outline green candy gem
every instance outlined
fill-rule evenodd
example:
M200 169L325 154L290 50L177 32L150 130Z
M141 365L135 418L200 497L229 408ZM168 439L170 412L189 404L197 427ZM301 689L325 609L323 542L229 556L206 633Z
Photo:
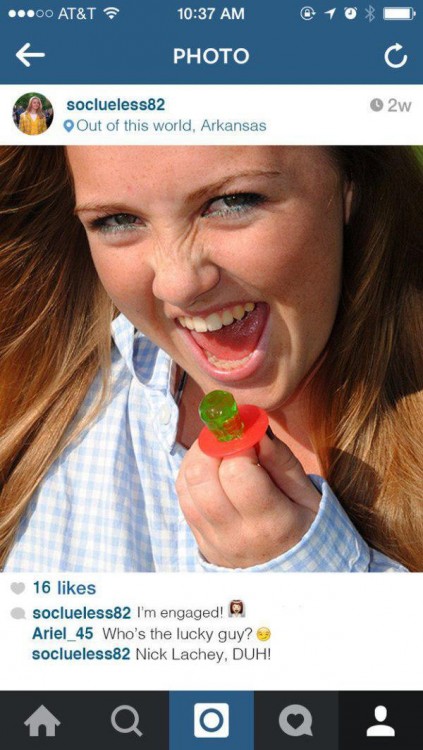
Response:
M240 416L236 402L232 395L228 392L217 390L206 395L200 404L199 409L200 418L216 437L220 441L229 441L243 437L244 425Z

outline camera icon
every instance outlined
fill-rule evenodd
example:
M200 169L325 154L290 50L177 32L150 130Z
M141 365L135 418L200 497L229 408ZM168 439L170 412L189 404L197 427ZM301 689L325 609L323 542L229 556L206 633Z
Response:
M225 703L196 703L194 706L194 737L199 738L225 738L229 737L229 704Z

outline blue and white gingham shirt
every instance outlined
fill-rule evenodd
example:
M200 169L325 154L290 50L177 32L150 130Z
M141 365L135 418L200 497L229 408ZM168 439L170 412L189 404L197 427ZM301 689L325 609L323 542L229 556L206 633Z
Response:
M113 323L112 386L111 398L97 419L54 462L33 497L4 570L16 572L55 571L110 572L133 571L146 572L225 571L204 561L180 509L174 484L186 449L176 443L178 409L172 395L175 368L169 356L133 327L121 314ZM313 480L322 494L320 509L310 529L297 545L274 560L252 567L248 571L284 572L305 571L383 572L405 570L400 565L368 547L356 530L325 481L313 475ZM99 387L95 381L83 405L84 412L91 404Z

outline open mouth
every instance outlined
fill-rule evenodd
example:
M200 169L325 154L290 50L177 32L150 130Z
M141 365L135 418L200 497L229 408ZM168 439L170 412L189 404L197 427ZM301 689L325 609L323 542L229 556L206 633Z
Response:
M244 304L239 304L214 313L205 318L195 317L178 318L179 324L183 327L190 338L201 351L207 362L213 370L229 373L246 367L256 352L263 335L269 315L269 306L265 303L248 302Z

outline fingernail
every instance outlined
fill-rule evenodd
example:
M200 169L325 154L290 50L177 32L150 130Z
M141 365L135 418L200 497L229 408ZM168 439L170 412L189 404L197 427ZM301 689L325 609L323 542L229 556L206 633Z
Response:
M266 434L272 441L276 439L276 437L271 428L270 425L269 425L266 430Z

